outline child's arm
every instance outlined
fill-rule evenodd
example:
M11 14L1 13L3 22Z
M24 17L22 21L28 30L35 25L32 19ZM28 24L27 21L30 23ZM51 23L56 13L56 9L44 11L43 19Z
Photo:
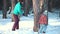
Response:
M22 13L22 8L21 4L19 4L18 9L19 14L22 15L23 11Z

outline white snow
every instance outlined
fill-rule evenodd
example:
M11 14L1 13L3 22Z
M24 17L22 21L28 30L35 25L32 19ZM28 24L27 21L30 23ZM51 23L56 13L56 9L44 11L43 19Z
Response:
M10 34L15 33L16 34L19 33L20 34L20 33L26 34L30 32L33 32L32 28L33 29L33 21L21 21L19 22L19 30L16 30L15 32L12 31L12 26L13 26L14 22L7 23L6 25L2 25L0 26L0 31L4 31L4 34L9 34L10 33ZM11 31L12 31L12 32ZM19 31L19 32L18 32ZM9 33L8 32L9 32Z
M21 19L19 23L19 29L15 31L12 31L12 29L14 22L11 22L11 15L8 14L7 17L9 18L5 19L2 19L2 15L0 13L0 34L38 34L38 32L34 32L33 30L34 22L34 18L33 14L28 15L28 17L24 16L21 16L20 19ZM56 16L59 16L53 13L50 13L49 11L48 18L49 18L48 21L48 26L46 32L46 34L60 34L60 18L58 19L57 20L58 17Z
M34 21L32 20L34 20L32 15L34 15L32 14L30 15L28 16L30 17L22 16L21 15L21 19L19 23L19 30L13 31L12 30L12 29L14 22L11 22L11 18L12 17L8 15L10 18L6 19L2 19L1 17L0 24L0 33L3 34L35 34L33 33L37 34L33 31ZM37 31L37 33L38 33L38 32Z

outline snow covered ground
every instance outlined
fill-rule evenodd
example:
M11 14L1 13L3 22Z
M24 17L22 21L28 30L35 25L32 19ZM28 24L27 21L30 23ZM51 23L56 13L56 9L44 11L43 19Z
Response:
M11 15L8 14L7 17L9 18L5 19L2 19L2 15L0 13L0 34L38 34L38 32L34 32L33 30L34 22L34 18L33 14L31 14L27 17L25 16L21 16L21 19L19 23L19 30L13 31L11 30L14 23L15 22L11 22ZM58 15L57 14L48 12L49 13L48 16L49 20L48 18L48 26L46 32L46 34L60 34L60 19L58 19Z
M48 19L49 25L56 26L60 25L60 17L59 19L58 14L52 13L47 12L50 13L48 15Z
M19 23L19 30L13 31L12 32L12 27L14 23L15 22L11 22L11 16L7 15L9 16L8 19L2 19L2 17L0 17L1 18L0 23L0 33L3 34L33 34L34 32L33 31L34 21L32 20L34 20L32 15L29 15L29 17L23 16L22 15L21 19ZM0 14L0 16L1 16L1 15ZM9 17L10 17L10 18L9 19Z

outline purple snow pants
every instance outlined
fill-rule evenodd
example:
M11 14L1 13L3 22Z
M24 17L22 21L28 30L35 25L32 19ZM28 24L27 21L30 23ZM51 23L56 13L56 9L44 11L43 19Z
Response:
M19 29L19 20L18 15L13 14L14 22L15 22L12 29L14 32L15 29Z

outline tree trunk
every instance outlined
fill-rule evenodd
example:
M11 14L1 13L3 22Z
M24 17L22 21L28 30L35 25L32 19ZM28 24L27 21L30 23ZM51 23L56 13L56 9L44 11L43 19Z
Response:
M15 0L11 0L11 6L12 10L10 11L13 11L15 4ZM13 14L12 16L12 23L14 21Z
M28 16L29 12L29 6L28 8L29 5L28 0L25 0L24 5L24 15L27 16Z
M60 10L59 12L59 19L60 17Z
M3 18L7 18L7 5L6 0L3 0L3 6L4 4L3 9Z
M13 11L15 4L15 0L11 0L11 5Z
M36 33L38 31L39 27L38 21L39 17L38 18L39 14L38 13L40 12L40 8L39 3L40 0L33 0L33 4L34 14L34 25L33 29Z
M53 5L53 0L48 0L48 11L50 12L54 12L52 11L51 11L53 7L54 3Z

